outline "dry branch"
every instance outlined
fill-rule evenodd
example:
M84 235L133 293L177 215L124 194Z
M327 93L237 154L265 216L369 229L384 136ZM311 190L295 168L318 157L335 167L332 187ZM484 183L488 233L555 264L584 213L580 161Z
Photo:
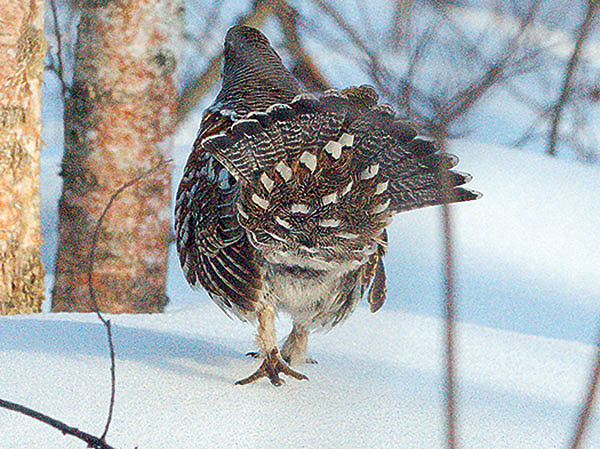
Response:
M302 44L298 29L299 15L298 11L283 0L275 0L272 7L274 15L278 18L282 28L284 36L284 44L293 56L295 61L292 72L304 85L308 89L314 91L323 91L331 87L328 82L323 76L318 66L314 63Z
M595 346L596 354L594 364L589 377L589 381L586 396L576 422L576 427L569 448L572 449L579 449L582 445L596 395L600 374L600 334Z
M451 97L444 100L440 103L441 107L427 125L432 134L440 133L440 129L445 133L455 121L463 117L494 87L530 70L535 65L530 63L535 59L537 52L527 53L523 56L517 57L522 45L523 38L533 23L541 4L541 0L535 0L521 18L517 33L507 41L502 50L498 61L493 63L486 61L476 44L472 43L453 22L445 10L440 11L461 42L468 44L468 53L477 58L477 62L486 69L481 75Z
M57 76L61 85L61 97L64 103L65 97L69 89L65 79L63 56L62 51L63 47L62 40L62 36L58 20L57 8L56 7L55 0L50 0L49 2L53 20L53 30L56 40L56 62L55 64L51 53L49 51L50 59L50 64L49 68L56 73Z
M17 412L35 419L51 426L60 431L64 434L73 436L87 443L89 448L102 449L115 449L114 447L107 444L103 439L96 437L48 416L19 404L0 399L0 407Z
M150 169L119 187L111 196L107 204L98 219L92 235L92 242L88 262L88 272L87 270L89 297L94 311L106 329L107 335L111 366L110 370L111 374L111 395L109 405L109 409L104 431L100 439L104 440L108 432L112 419L115 400L116 383L115 364L115 356L111 325L110 320L106 320L100 311L93 286L93 269L97 247L99 232L105 217L114 202L120 194L140 181L170 163L170 160L163 160Z
M443 242L443 258L444 288L443 292L445 327L444 343L445 385L445 409L446 449L458 449L457 416L456 375L455 325L456 319L455 263L451 213L450 207L448 203L450 201L451 181L447 173L441 167L440 174L442 191L446 200L442 206L442 213L441 218ZM446 135L440 134L439 139L440 152L444 153L447 139Z
M449 204L442 204L442 220L444 243L444 303L445 329L445 362L446 374L445 378L446 426L446 443L448 449L456 449L458 445L457 427L456 384L455 330L456 310L455 285L454 257L452 233L452 224Z
M412 21L412 11L414 4L414 0L396 0L393 9L393 19L391 33L392 46L395 50L399 50L404 47L410 40Z
M559 129L564 109L569 100L571 92L573 79L579 63L581 52L586 41L594 24L594 18L597 8L600 4L597 0L588 0L588 4L585 16L583 22L578 29L578 36L574 47L566 68L559 97L554 105L552 109L552 114L551 125L548 140L548 144L547 153L553 157L556 153L556 149L558 141Z
M321 9L338 27L349 39L356 48L365 56L369 73L376 87L387 97L395 100L396 96L390 88L388 80L389 76L386 72L384 67L377 55L361 37L356 31L347 21L342 14L338 11L325 0L313 0L313 3Z
M88 447L100 449L115 449L106 443L105 439L111 424L115 400L116 385L115 362L115 353L110 320L106 320L100 311L93 286L93 269L97 247L98 235L104 219L117 197L126 190L171 162L171 160L162 160L152 168L122 185L113 193L96 223L92 237L92 242L88 262L88 280L89 298L94 311L106 329L111 365L111 391L108 414L103 433L100 437L94 436L34 410L19 404L0 399L0 407L5 408L26 415L51 426L65 434L73 436L87 443Z

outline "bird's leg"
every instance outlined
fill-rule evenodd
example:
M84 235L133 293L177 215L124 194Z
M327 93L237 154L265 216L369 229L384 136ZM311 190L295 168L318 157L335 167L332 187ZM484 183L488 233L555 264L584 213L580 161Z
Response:
M316 364L317 362L307 356L307 346L309 331L303 326L297 323L294 323L293 327L283 346L281 351L283 359L291 365L295 365L305 363L309 363Z
M272 350L276 345L275 315L274 310L268 306L257 312L258 320L258 325L257 344L259 348L259 351L253 351L246 353L246 356L252 357L258 359L264 359Z
M291 369L281 357L279 350L276 344L275 317L274 308L266 307L257 312L259 325L257 341L260 349L260 353L263 358L261 366L251 375L236 382L235 385L244 385L255 381L263 377L268 377L272 384L276 386L282 385L283 381L278 374L282 373L300 380L308 379L306 376Z

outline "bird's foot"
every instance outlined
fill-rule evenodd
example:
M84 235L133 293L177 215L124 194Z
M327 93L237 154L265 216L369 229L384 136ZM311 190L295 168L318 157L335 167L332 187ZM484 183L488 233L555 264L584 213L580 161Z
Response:
M281 386L284 382L279 375L281 373L295 378L299 380L308 380L308 377L290 368L280 355L279 350L276 346L264 359L260 367L251 375L236 382L235 385L245 385L254 382L259 379L267 376L274 386Z

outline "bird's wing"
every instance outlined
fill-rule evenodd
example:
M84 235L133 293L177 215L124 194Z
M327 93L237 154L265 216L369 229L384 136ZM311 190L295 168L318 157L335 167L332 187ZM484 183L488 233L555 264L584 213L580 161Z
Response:
M308 180L313 182L312 198L328 198L333 190L337 198L345 197L333 206L329 205L327 210L334 209L342 224L336 229L350 232L357 245L364 246L365 241L380 241L385 238L384 229L393 214L421 207L477 199L479 194L463 187L471 178L468 174L450 170L459 162L456 156L438 152L433 142L420 138L409 123L396 117L391 107L377 103L378 96L369 85L341 90L331 90L318 97L301 93L288 103L274 104L264 111L252 112L240 117L222 132L216 133L201 141L201 146L223 164L239 180L245 213L240 219L245 229L258 235L272 220L269 204L282 196L288 184L302 185L302 167L308 167ZM379 310L386 297L386 278L383 260L384 243L369 259L356 279L356 289L363 291L369 290L368 296L372 311ZM355 284L349 281L347 292L339 294L341 303L351 304ZM340 307L342 317L346 315L345 308Z
M226 311L244 318L244 312L251 312L257 299L260 282L260 276L254 261L252 249L243 230L239 225L235 204L239 188L237 182L222 165L200 147L199 142L208 135L220 131L231 124L228 117L222 115L218 112L210 112L204 116L199 135L184 170L184 174L177 193L175 213L175 225L177 236L177 244L181 265L188 281L191 285L198 288L203 287L208 291L212 299Z

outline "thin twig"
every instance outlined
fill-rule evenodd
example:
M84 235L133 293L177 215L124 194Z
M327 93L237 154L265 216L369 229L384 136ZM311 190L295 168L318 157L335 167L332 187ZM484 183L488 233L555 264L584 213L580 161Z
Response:
M61 85L61 97L64 103L67 92L69 89L64 77L64 71L62 49L62 37L58 21L58 17L56 5L54 0L50 0L50 6L52 14L53 19L54 33L56 38L57 46L56 52L57 56L57 61L56 66L53 61L51 65L58 77Z
M107 444L103 438L99 438L75 428L55 419L29 408L19 404L0 399L0 407L25 415L49 425L67 435L73 436L87 443L89 448L102 449L115 449L114 447Z
M395 99L396 95L389 87L390 84L389 79L390 77L377 55L367 44L347 21L344 16L325 0L312 0L316 5L320 9L333 20L340 30L344 32L356 48L360 50L367 60L367 68L370 75L377 88L389 99Z
M416 90L416 78L422 62L436 35L438 26L429 26L421 36L415 46L415 50L410 53L407 71L403 79L403 88L398 98L398 102L402 109L406 111L407 115L411 120L414 117L411 99Z
M454 283L454 258L452 242L452 224L449 204L442 204L442 217L444 241L445 305L445 355L446 377L445 381L446 419L446 425L447 445L448 449L454 449L458 447L457 442L457 430L456 421L457 417L456 396L456 375L455 346L454 342L455 336L455 323L456 309Z
M446 449L458 449L457 414L456 378L455 337L456 307L454 251L451 212L448 202L450 201L451 181L442 164L440 171L441 184L444 200L442 207L442 222L444 265L444 301L445 335L444 341L445 347L445 404L446 418L445 422L446 432ZM443 129L439 142L441 153L445 152L446 136Z
M324 0L312 0L316 5L335 22L338 27L344 32L354 45L357 48L365 55L367 59L369 72L374 82L381 88L387 86L386 80L388 77L383 65L376 56L376 54L367 44L356 31L347 21L341 13L334 8L331 4Z
M598 340L595 346L596 350L596 355L594 365L589 377L589 382L585 399L578 417L576 427L569 448L572 449L579 449L582 445L594 402L600 375L600 333L599 331Z
M597 0L588 0L588 5L584 19L578 30L579 32L573 51L567 65L559 97L553 108L552 120L548 140L548 146L547 153L553 157L556 153L556 148L558 140L559 128L561 121L563 111L569 99L571 91L571 86L579 60L582 49L588 37L593 24L593 19L597 8L599 4Z
M87 274L88 282L89 297L96 314L106 328L111 364L111 392L108 415L103 433L100 439L104 440L108 432L112 419L115 400L116 387L115 358L114 346L112 336L112 330L110 320L106 320L101 313L96 297L93 285L93 266L94 266L99 232L104 219L114 202L120 194L154 172L171 162L171 160L161 160L158 164L126 183L120 186L111 196L107 204L98 219L92 234L91 247L89 255L89 261Z
M411 41L413 16L414 0L395 0L393 8L393 19L391 29L391 47L396 50L400 50L402 48L409 48L408 43Z
M114 202L120 194L154 172L171 162L171 160L162 160L153 167L119 187L112 195L100 216L93 231L91 248L89 256L88 277L89 296L95 312L106 328L111 362L111 393L108 416L103 433L100 437L96 437L32 409L16 403L0 399L0 407L20 413L52 426L65 434L73 436L87 443L89 448L102 449L116 449L106 443L105 439L109 429L112 419L115 400L116 383L115 366L115 354L110 320L106 320L100 311L93 286L93 267L95 260L95 254L99 232L104 219Z
M469 52L477 56L483 66L487 68L483 74L445 102L444 107L438 111L435 118L431 122L434 127L449 128L452 123L466 115L479 100L495 86L509 79L513 76L524 73L531 68L526 63L535 56L530 54L514 59L520 47L521 40L532 24L540 7L541 0L535 0L521 19L518 32L505 44L501 52L502 56L498 62L491 63L484 58L476 44L470 44ZM462 32L458 27L454 26L454 32L458 34L460 41L469 41L462 38ZM449 15L443 12L450 26L454 25Z

